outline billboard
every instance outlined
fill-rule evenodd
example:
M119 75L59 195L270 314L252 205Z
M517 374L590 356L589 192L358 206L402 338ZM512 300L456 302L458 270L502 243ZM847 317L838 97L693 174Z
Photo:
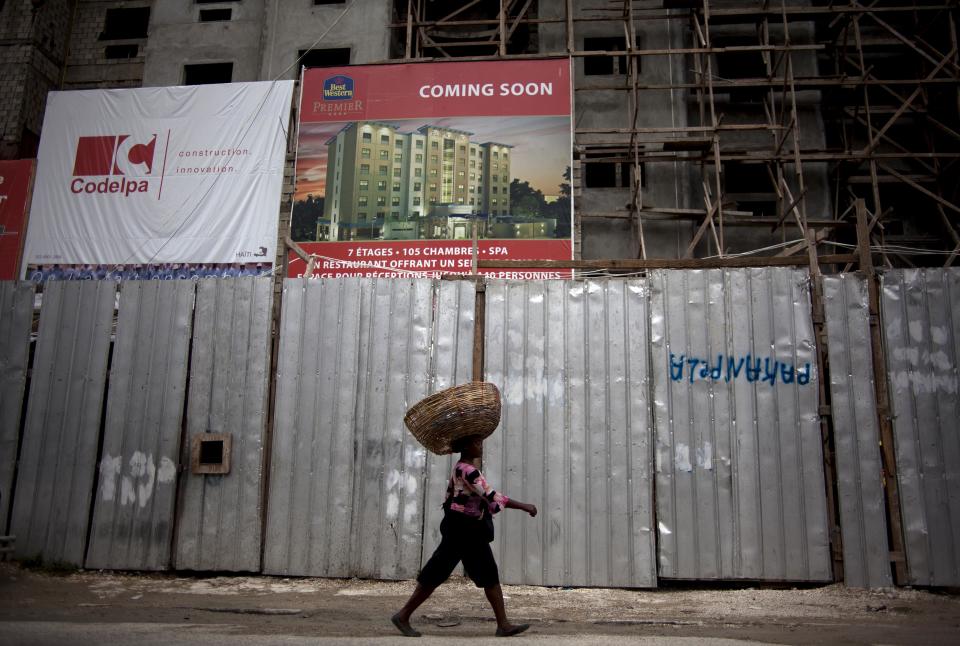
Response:
M305 252L316 256L315 277L427 275L470 272L475 246L478 259L521 260L572 259L572 199L569 182L572 152L570 60L565 59L397 64L305 69L302 76L295 192L290 235ZM489 275L508 278L561 278L571 273L539 270L480 270ZM288 276L302 276L307 263L291 253Z
M12 161L0 161L0 280L15 280L18 276L18 263L20 256L26 209L33 166L32 160L16 160Z
M38 155L36 181L22 264L24 277L101 278L107 277L172 278L205 275L232 275L270 271L275 257L279 209L293 81L61 92L49 93Z

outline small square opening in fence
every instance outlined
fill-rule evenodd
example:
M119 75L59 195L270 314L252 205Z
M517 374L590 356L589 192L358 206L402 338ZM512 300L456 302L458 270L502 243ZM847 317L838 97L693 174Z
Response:
M191 445L191 473L198 474L227 475L230 470L230 460L232 441L230 434L214 433L205 433L192 436Z
M223 441L201 441L200 448L200 465L207 465L222 464L223 460Z

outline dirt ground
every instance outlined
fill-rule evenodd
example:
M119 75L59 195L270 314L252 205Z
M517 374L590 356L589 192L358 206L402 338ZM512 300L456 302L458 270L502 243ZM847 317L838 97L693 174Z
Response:
M107 635L127 635L126 643L314 643L301 638L321 639L321 643L363 643L401 640L387 619L411 592L414 583L258 576L216 576L98 572L54 572L24 568L12 563L0 563L0 643L33 644L60 643L65 634L71 643L104 643ZM533 624L523 639L555 643L706 643L759 642L789 644L960 644L960 593L911 589L853 590L838 585L799 588L743 587L706 588L674 585L656 590L635 590L504 586L511 620ZM413 624L437 644L456 638L492 635L495 625L483 594L464 579L453 578L414 615ZM195 627L188 640L163 639L164 627Z

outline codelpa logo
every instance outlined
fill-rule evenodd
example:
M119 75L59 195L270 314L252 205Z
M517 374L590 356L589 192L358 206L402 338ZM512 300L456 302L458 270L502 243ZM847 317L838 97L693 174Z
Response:
M354 82L352 78L347 76L339 75L324 80L323 85L323 99L326 101L340 101L353 99L354 95Z
M129 135L84 136L78 137L73 172L73 179L70 184L71 191L76 194L118 194L126 196L136 193L147 193L150 189L149 179L157 175L159 151L156 134L151 134L139 139Z

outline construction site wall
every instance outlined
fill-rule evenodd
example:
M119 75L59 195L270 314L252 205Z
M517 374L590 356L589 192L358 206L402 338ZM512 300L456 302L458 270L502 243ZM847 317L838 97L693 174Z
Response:
M423 279L285 279L277 327L270 331L270 278L130 282L54 281L38 293L27 283L3 283L0 322L4 346L2 417L4 424L3 502L13 501L3 523L16 540L15 557L107 569L192 569L400 579L412 578L433 549L450 458L429 455L402 426L405 409L429 393L478 377L495 382L504 394L501 427L488 442L487 477L508 494L537 503L542 513L533 521L503 515L494 545L507 582L547 585L654 587L660 579L799 581L843 580L856 587L901 584L958 585L958 454L952 423L957 401L958 322L950 304L959 296L960 276L955 270L885 271L881 322L889 358L880 370L890 388L896 445L882 443L872 378L868 288L862 274L843 274L822 279L832 404L822 402L811 289L818 279L797 268L657 270L644 277L521 282ZM895 451L901 505L891 504L878 449ZM896 579L890 568L905 563L909 578ZM906 549L893 550L898 527ZM830 418L826 437L817 422Z

